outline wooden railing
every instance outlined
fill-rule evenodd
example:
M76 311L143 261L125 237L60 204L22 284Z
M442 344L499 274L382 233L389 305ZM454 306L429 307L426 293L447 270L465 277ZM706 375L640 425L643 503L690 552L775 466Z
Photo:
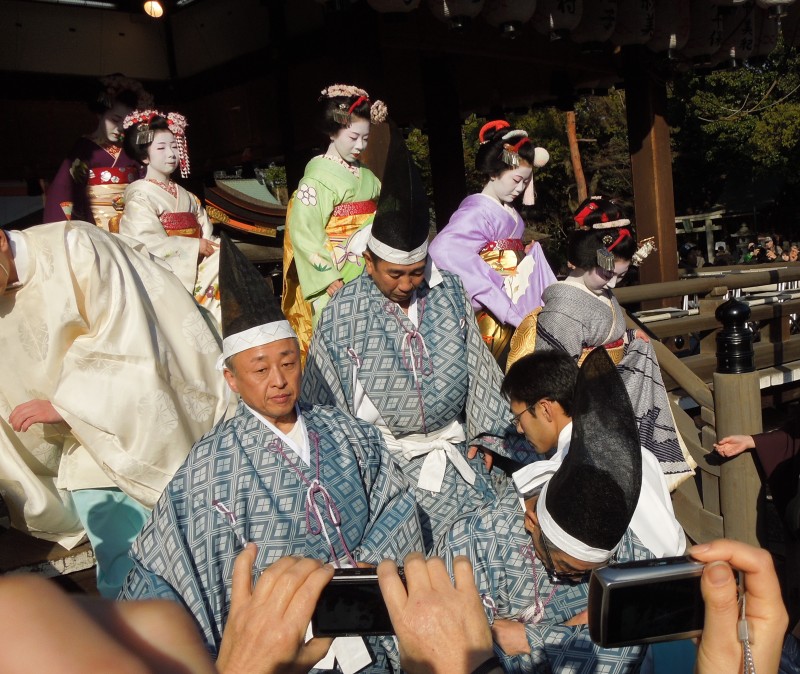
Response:
M723 536L757 544L762 537L763 490L753 458L748 452L729 460L721 459L712 449L718 436L761 432L762 395L759 383L765 372L777 371L776 382L781 380L780 369L800 359L800 334L792 334L792 324L800 310L800 297L792 298L790 287L800 280L800 264L732 268L711 275L670 282L616 289L615 296L626 307L648 301L687 296L698 308L697 314L648 323L644 326L656 339L652 340L669 395L677 428L687 449L698 465L696 478L682 483L673 494L674 510L690 538L699 542ZM773 290L762 298L765 303L751 306L750 320L757 333L753 347L756 372L745 374L717 374L716 337L721 327L715 315L716 310L732 296L746 290L766 286ZM800 397L800 384L785 383L766 392L783 401ZM752 301L753 296L745 292L742 297ZM638 324L629 317L630 327ZM686 354L691 344L694 352Z

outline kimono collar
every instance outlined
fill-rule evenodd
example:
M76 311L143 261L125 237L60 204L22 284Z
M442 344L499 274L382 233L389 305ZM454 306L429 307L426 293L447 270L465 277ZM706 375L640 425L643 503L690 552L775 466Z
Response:
M306 466L310 466L310 447L306 425L299 405L295 404L295 409L297 416L297 422L291 431L287 434L281 431L258 412L242 401L243 406L256 418L260 421L272 432L303 461Z
M521 499L528 498L541 488L543 484L547 481L558 468L569 449L572 430L572 422L569 422L560 432L558 436L556 453L549 459L536 461L523 467L512 474L514 485Z

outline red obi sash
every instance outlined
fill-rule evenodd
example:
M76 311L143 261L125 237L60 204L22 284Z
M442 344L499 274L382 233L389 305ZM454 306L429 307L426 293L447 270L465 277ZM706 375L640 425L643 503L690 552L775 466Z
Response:
M88 185L93 186L112 184L130 184L138 179L138 172L136 167L130 166L125 168L107 167L96 167L89 170L88 181Z
M165 213L158 217L168 236L184 236L194 238L201 238L202 230L198 222L194 213L188 212L175 212L173 213Z
M365 200L365 201L345 203L340 204L335 207L332 212L332 216L339 217L345 217L350 216L371 214L376 212L377 203L372 200Z
M505 250L520 251L524 251L524 242L520 239L501 239L503 240L491 241L489 242L481 249L480 254L497 250L501 251Z

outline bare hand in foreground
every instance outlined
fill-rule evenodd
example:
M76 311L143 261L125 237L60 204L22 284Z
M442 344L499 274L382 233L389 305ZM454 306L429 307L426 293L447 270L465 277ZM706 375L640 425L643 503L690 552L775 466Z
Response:
M379 584L398 638L402 668L410 674L468 674L493 656L491 631L474 580L472 569L468 559L462 556L456 557L453 562L455 581L454 587L443 561L438 558L425 559L421 553L414 552L404 559L407 589L398 576L395 562L385 559L378 567Z
M219 245L207 239L201 238L200 241L199 252L199 256L202 258L211 256L214 252L218 249Z
M333 282L328 286L327 291L327 295L332 296L338 290L343 287L344 283L341 279L337 279L337 280Z
M15 432L26 432L33 424L40 423L54 424L65 421L49 401L40 399L35 399L19 405L12 411L9 417L9 422Z
M492 635L494 640L506 654L510 656L526 654L530 653L530 647L528 642L524 624L515 620L495 619L491 628Z
M479 452L482 456L485 468L490 472L493 466L494 454L490 451L484 448L477 446L470 446L467 452L467 459L473 459Z
M0 578L0 629L4 644L1 669L6 674L27 674L31 672L58 672L64 674L85 674L91 672L114 672L120 674L155 672L162 674L212 674L216 671L190 615L177 603L164 600L117 602L102 599L67 595L52 582L36 576L17 575Z
M713 445L714 449L718 454L724 457L730 458L738 455L749 449L755 449L754 438L750 435L731 435L723 438Z
M692 547L688 552L695 559L707 563L701 579L701 589L705 603L705 626L700 639L695 670L696 674L717 674L721 672L743 672L743 649L737 635L737 624L740 616L736 575L731 568L745 572L746 615L750 629L750 640L756 673L773 673L778 671L782 646L788 623L788 616L782 600L780 587L771 557L767 551L734 541L722 539Z
M291 557L284 557L263 571L254 588L252 584L252 570L258 547L250 542L236 559L233 572L231 603L217 662L218 670L224 674L291 674L309 671L327 652L331 645L332 639L314 638L304 644L305 634L321 592L333 576L333 569L316 560Z

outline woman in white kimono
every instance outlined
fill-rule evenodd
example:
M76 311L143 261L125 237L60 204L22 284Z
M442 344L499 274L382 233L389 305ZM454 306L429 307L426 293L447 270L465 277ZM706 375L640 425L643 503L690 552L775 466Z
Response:
M144 244L150 253L164 261L200 305L209 310L220 324L218 271L219 267L218 240L213 234L212 226L199 198L171 180L172 173L179 167L183 178L189 175L189 164L185 134L186 122L184 117L175 113L164 114L154 110L134 111L123 123L127 152L147 166L145 178L134 182L126 189L124 198L125 206L119 225L119 233L130 237Z

